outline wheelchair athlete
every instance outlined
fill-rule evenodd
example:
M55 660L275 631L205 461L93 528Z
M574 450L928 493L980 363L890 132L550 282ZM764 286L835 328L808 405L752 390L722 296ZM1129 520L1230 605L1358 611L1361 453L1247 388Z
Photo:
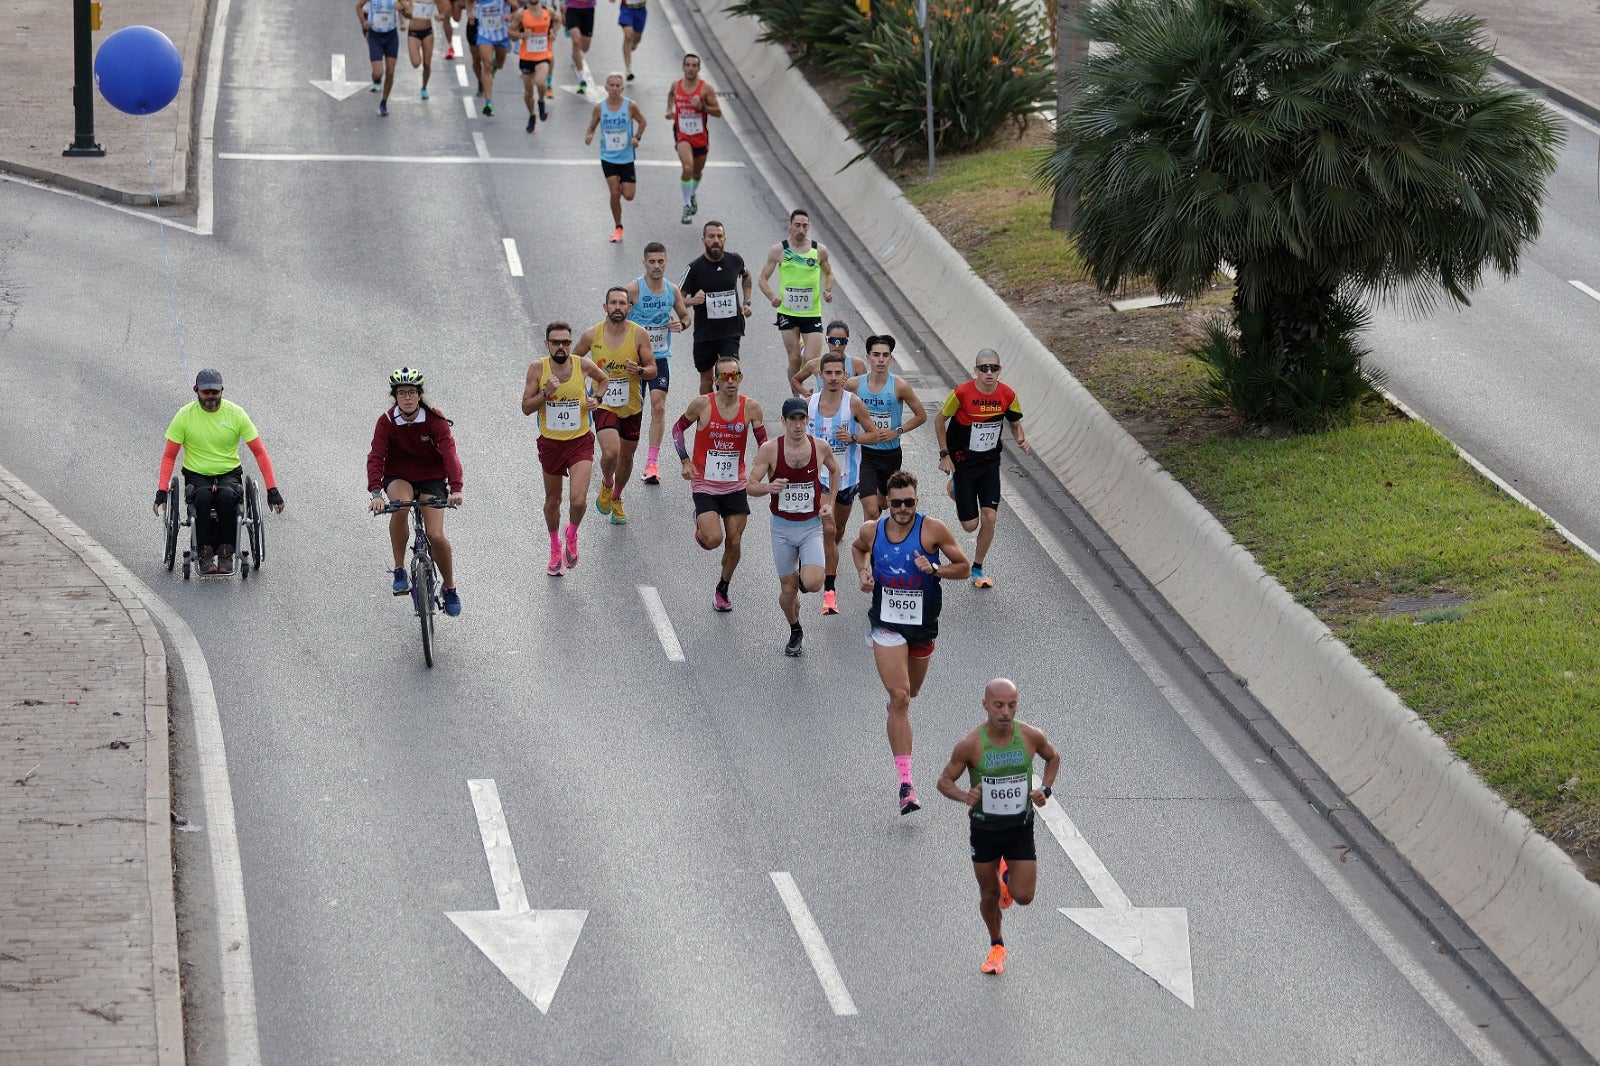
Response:
M253 422L240 406L222 399L223 383L219 370L205 368L198 373L193 388L198 398L179 409L169 424L153 511L159 515L163 506L169 505L167 488L176 459L182 449L185 494L193 504L196 537L199 545L201 575L233 574L238 512L243 497L242 472L237 447L243 441L254 455L268 489L267 500L274 513L282 513L284 500L277 487L270 458Z
M424 377L421 371L404 366L390 373L388 381L393 404L378 418L366 463L371 512L383 511L385 495L392 501L439 499L454 507L462 505L463 473L448 417L423 400ZM440 570L442 599L446 615L459 616L463 607L455 584L452 546L444 534L444 514L440 509L423 509L422 516L432 555ZM390 537L394 565L392 591L397 597L407 594L411 588L403 557L409 540L406 513L402 510L391 514Z

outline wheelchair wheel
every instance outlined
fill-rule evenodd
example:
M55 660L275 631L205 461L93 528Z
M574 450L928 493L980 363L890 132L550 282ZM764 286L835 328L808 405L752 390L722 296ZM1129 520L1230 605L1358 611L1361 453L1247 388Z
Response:
M258 485L254 478L247 475L245 481L245 500L246 530L250 547L251 561L255 569L259 571L264 563L265 553L265 534L264 513L261 506Z
M181 527L180 508L183 504L182 489L178 476L174 475L169 483L168 500L164 510L163 524L165 537L163 558L166 569L171 573L175 568L177 553L178 537Z

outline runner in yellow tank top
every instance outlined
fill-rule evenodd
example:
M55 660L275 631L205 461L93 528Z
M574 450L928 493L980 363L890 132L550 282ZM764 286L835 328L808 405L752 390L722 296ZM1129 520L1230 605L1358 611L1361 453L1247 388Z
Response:
M594 412L594 421L600 446L602 482L596 499L596 510L609 516L613 524L624 524L627 519L620 497L631 475L642 422L643 383L654 378L658 373L648 333L626 318L631 306L626 287L614 286L607 291L604 303L606 319L583 333L573 351L576 357L590 356L608 377L609 384L600 397Z
M545 493L544 514L550 539L551 554L547 573L554 578L578 565L578 527L584 512L593 459L594 436L592 432L588 383L603 393L609 383L605 373L592 360L572 358L573 334L567 322L553 321L545 326L548 356L528 366L521 406L524 415L538 414L540 432L538 450ZM563 484L570 477L571 485L564 549L558 534Z

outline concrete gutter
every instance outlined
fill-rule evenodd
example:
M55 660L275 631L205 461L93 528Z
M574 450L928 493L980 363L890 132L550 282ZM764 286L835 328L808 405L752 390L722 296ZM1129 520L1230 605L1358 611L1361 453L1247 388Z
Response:
M780 48L757 41L758 23L725 13L729 0L708 2L703 24L758 101L781 101L765 116L835 211L834 229L848 227L867 250L870 272L886 277L925 323L961 358L985 346L1006 352L1009 383L1030 398L1029 439L1036 455L1165 600L1354 806L1505 966L1591 1054L1600 1053L1600 889L1561 851L1487 786L1310 612L1301 606L1095 401L870 160L843 169L861 150Z

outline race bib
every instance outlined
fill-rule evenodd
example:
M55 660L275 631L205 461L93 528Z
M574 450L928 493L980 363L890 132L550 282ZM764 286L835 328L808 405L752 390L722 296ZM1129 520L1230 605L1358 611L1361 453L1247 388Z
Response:
M998 445L1003 423L999 421L979 423L971 427L971 435L969 447L969 451L976 452L985 452L995 450Z
M983 776L982 781L982 808L984 814L1001 816L1022 814L1028 803L1027 774L1000 777Z
M734 317L738 309L738 304L734 290L727 290L707 294L705 304L707 317L711 319L725 319Z
M924 589L899 589L883 588L880 605L880 619L886 623L915 626L922 626L924 617Z
M703 117L699 111L679 112L678 119L679 132L687 136L699 135L704 129Z
M840 458L846 455L851 447L851 443L840 442L837 438L831 437L829 438L832 451L836 459Z
M389 32L397 29L397 20L394 0L370 0L369 5L369 25L373 32Z
M624 151L628 145L628 134L626 129L612 129L603 131L603 145L606 151L614 153Z
M645 327L649 338L651 347L654 352L664 352L670 348L670 331L668 323L659 325L653 325Z
M540 34L538 35L529 35L526 39L529 51L534 54L541 54L549 49L548 40L549 42L548 34Z
M778 501L778 510L785 513L804 514L813 510L813 503L815 486L813 482L787 484L781 492Z
M479 20L479 38L488 41L501 40L507 38L507 30L504 12L487 13L480 11Z
M891 412L883 411L873 411L872 416L875 424L878 430L883 431L890 431L893 427L893 421Z
M785 311L796 313L807 313L811 311L814 303L814 289L807 287L785 286L783 297L783 307Z
M620 407L627 404L629 397L629 378L619 376L609 379L601 401L603 407Z
M582 407L580 399L548 400L544 408L546 428L552 431L577 431L582 425Z
M735 452L712 450L707 452L705 466L705 479L709 482L728 484L739 481L739 454Z
M432 19L436 17L436 4L430 0L413 0L412 9L412 18L417 19Z

